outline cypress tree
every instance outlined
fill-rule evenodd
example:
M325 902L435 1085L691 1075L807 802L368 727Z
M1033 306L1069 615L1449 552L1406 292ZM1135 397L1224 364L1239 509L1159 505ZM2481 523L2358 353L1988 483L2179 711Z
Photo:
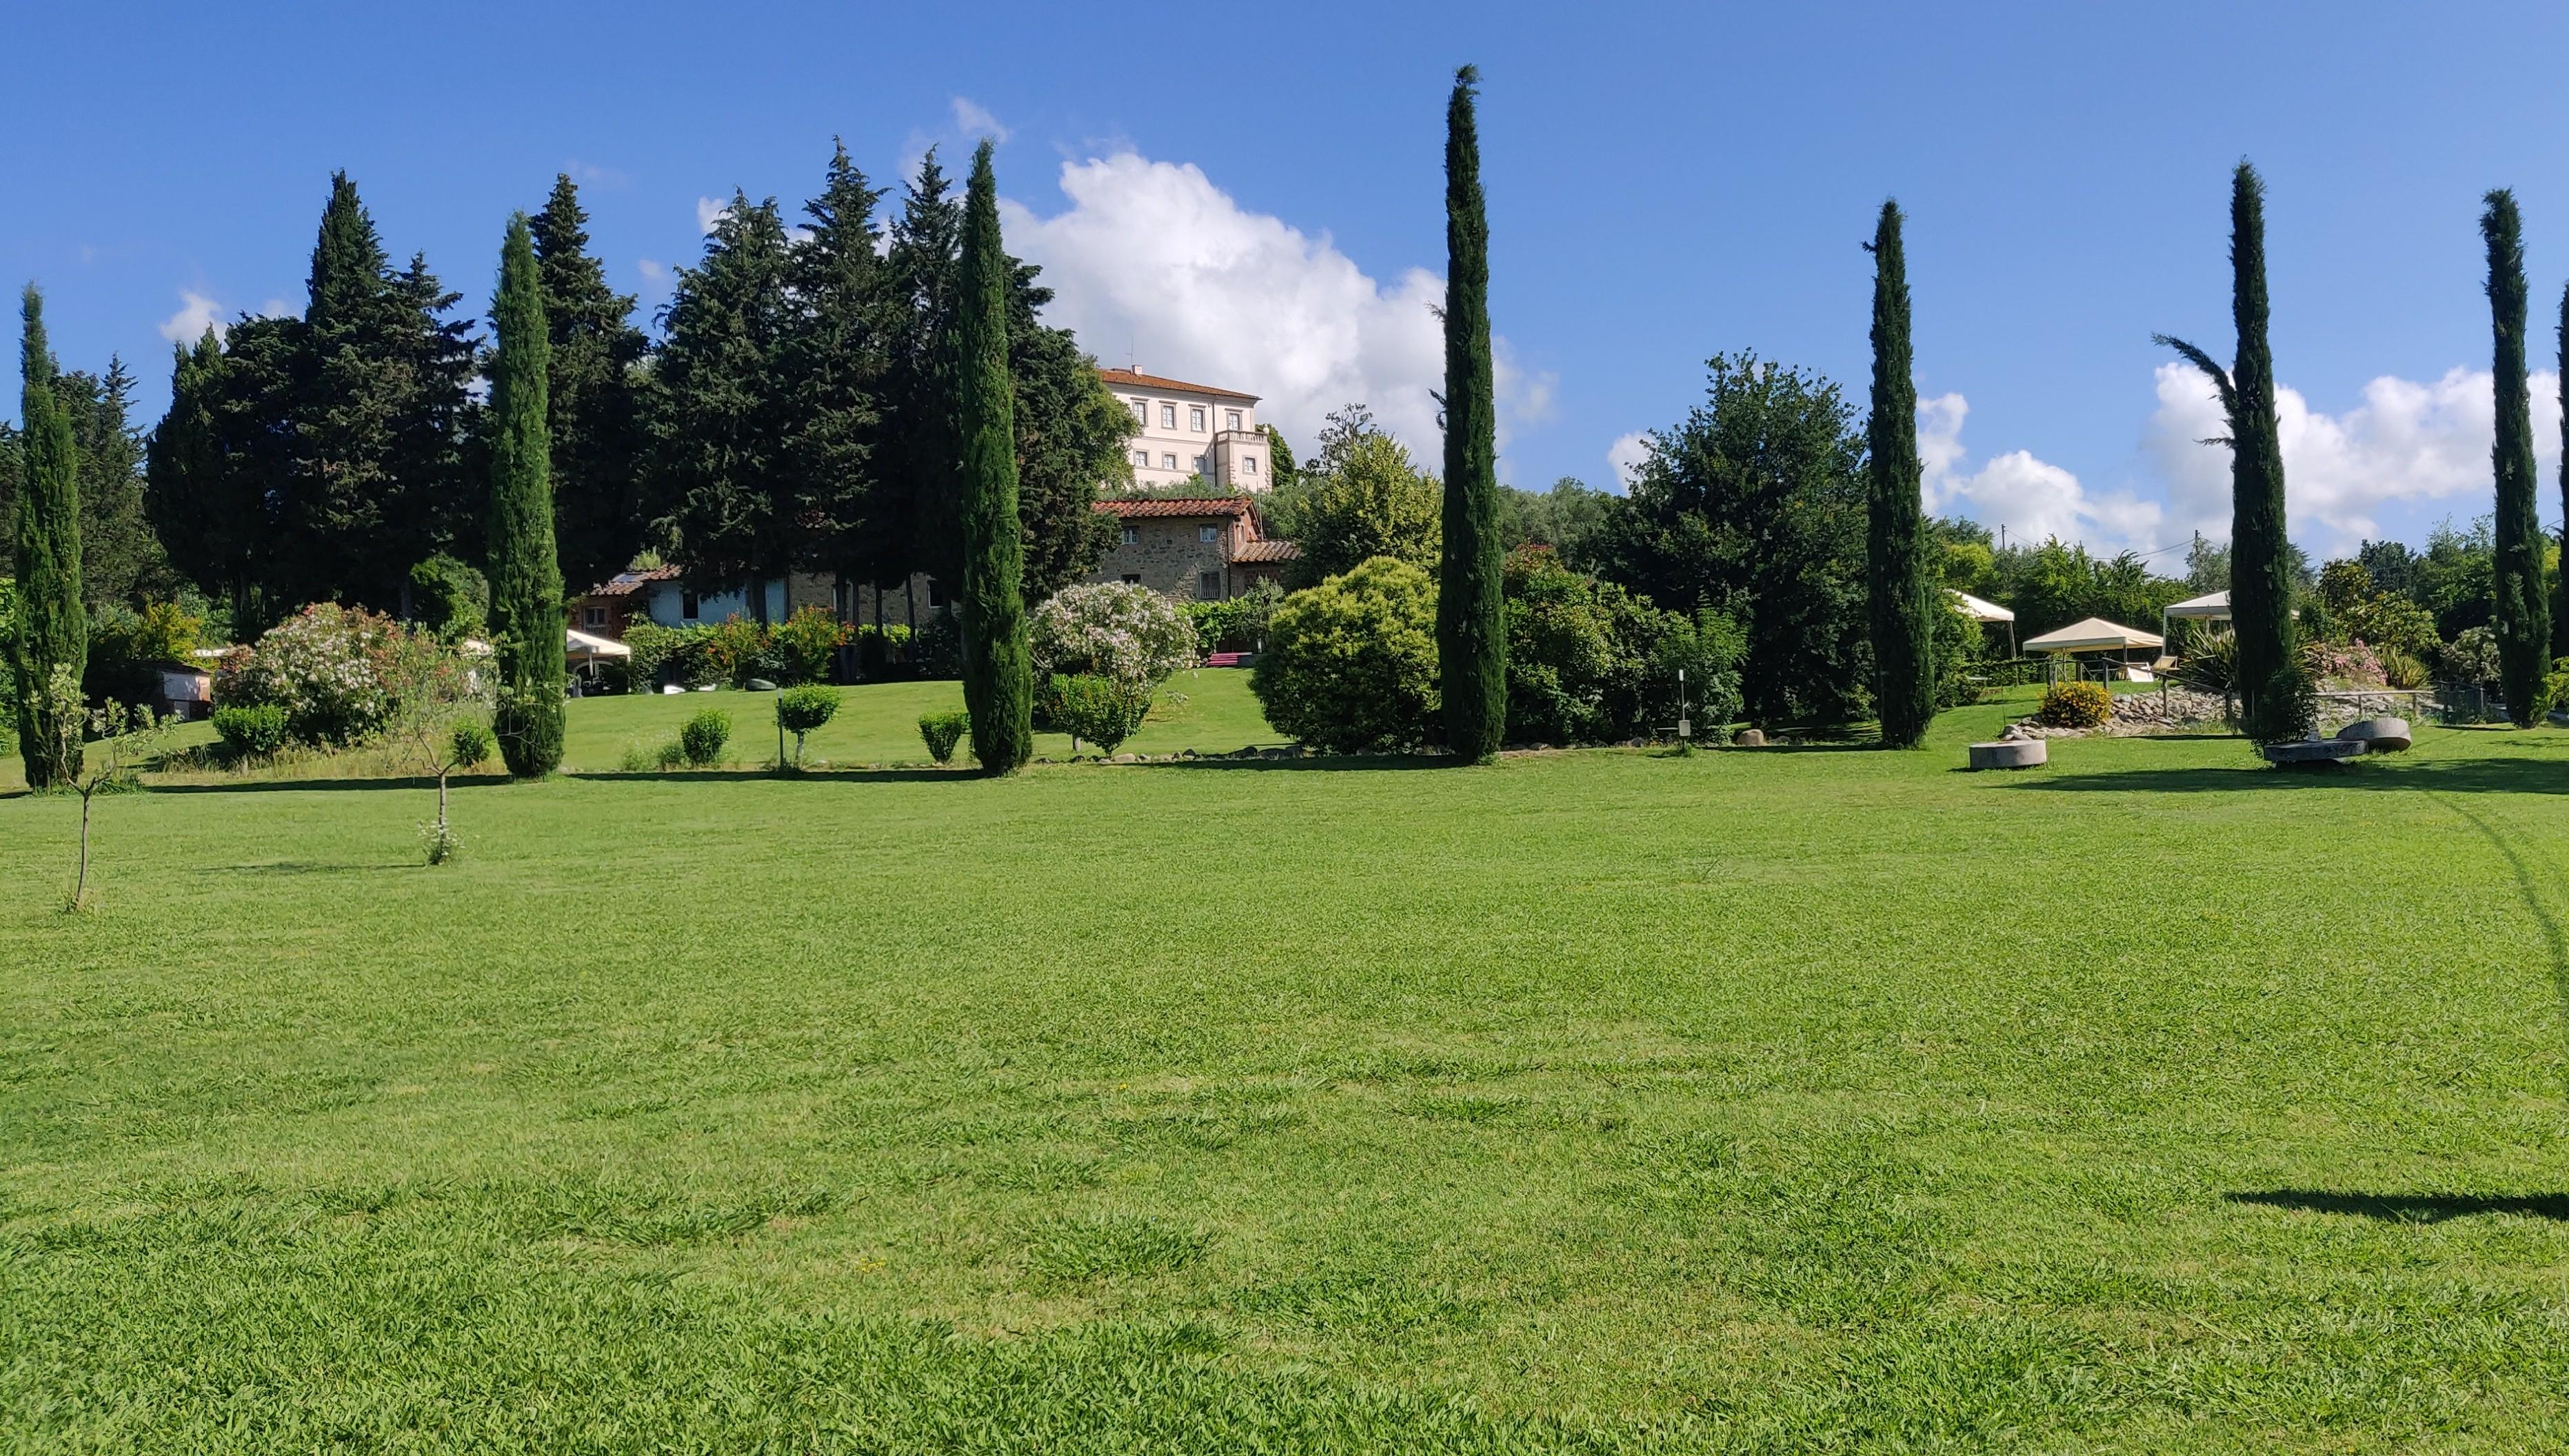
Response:
M56 365L46 340L40 292L30 283L22 295L22 481L15 504L15 551L19 612L12 664L16 677L19 739L26 781L34 789L69 783L80 773L82 757L76 733L64 733L50 690L57 667L67 667L76 675L85 670L88 642L82 591L77 451L71 421L58 392Z
M1448 748L1466 761L1487 761L1504 742L1506 702L1506 638L1494 439L1494 381L1488 306L1487 225L1480 178L1475 110L1478 70L1468 65L1458 70L1449 101L1446 153L1448 269L1444 324L1445 345L1443 539L1438 613L1441 688Z
M548 401L550 344L543 288L528 218L522 213L513 216L506 235L493 318L498 341L491 374L491 474L488 523L490 611L500 689L494 729L509 772L518 777L541 777L559 765L564 717L563 590L554 538Z
M1011 267L1001 248L990 143L985 139L976 150L964 207L960 272L953 320L955 408L961 443L960 518L963 548L960 599L964 691L974 749L985 773L1009 774L1031 757L1031 673L1021 581L1023 554L1008 352L1008 301Z
M2550 654L2553 659L2569 656L2569 287L2564 287L2558 336L2561 370L2559 384L2563 409L2562 430L2564 450L2561 472L2561 489L2564 512L2563 550L2560 569L2554 573L2550 615L2551 639Z
M2493 620L2500 662L2500 679L2513 723L2528 727L2534 722L2552 635L2543 566L2544 539L2540 531L2527 373L2527 287L2523 266L2520 216L2511 189L2488 191L2480 225L2487 251L2487 293L2492 310L2495 429L2492 459L2495 488Z
M1910 309L1902 231L1903 216L1895 200L1885 200L1871 248L1876 260L1872 331L1873 367L1869 432L1868 579L1882 743L1887 747L1913 748L1922 740L1935 710L1935 595L1927 570L1921 459L1918 452Z
M2234 506L2231 602L2245 727L2253 737L2280 730L2263 713L2264 687L2297 660L2297 634L2291 612L2292 568L2286 526L2285 483L2268 327L2270 310L2265 275L2262 179L2245 160L2235 168L2232 206L2233 309L2238 348L2232 369L2224 373L2201 348L2167 335L2155 336L2212 379L2231 431L2223 441L2233 452Z

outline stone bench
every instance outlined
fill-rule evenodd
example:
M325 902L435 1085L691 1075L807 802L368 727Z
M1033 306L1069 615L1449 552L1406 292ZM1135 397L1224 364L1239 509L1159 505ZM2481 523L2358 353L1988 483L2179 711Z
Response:
M2001 769L2019 769L2047 764L2047 741L2040 739L1985 741L1968 747L1968 767L1975 771Z

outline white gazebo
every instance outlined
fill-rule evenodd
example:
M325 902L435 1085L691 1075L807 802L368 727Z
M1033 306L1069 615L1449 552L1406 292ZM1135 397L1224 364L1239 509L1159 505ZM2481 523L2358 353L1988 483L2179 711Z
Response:
M2089 652L2125 654L2134 649L2147 649L2154 653L2163 648L2165 637L2091 616L2027 640L2022 645L2024 652L2042 654L2051 658L2055 669L2061 659ZM2134 681L2150 681L2147 666L2135 667L2125 662L2126 673Z
M2179 601L2162 609L2162 629L2165 634L2173 620L2230 620L2232 616L2229 591L2225 589Z
M2016 614L2013 610L1955 588L1948 588L1948 593L1962 613L1983 624L2004 622L2008 625L2011 647L2011 657L2016 656L2015 627Z

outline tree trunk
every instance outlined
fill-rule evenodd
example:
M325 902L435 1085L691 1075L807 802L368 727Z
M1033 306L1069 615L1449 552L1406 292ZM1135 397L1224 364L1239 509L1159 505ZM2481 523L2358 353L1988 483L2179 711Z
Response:
M71 908L76 910L81 907L85 898L86 879L90 856L90 835L91 813L95 792L95 788L84 790L82 815L79 840L79 859L75 893Z

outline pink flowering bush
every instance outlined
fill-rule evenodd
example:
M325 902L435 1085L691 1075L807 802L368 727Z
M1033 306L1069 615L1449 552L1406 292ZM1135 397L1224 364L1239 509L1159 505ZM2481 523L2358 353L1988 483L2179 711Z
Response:
M407 704L468 698L480 688L472 673L452 651L386 615L319 602L270 629L217 687L217 699L227 706L274 706L285 712L288 734L296 741L319 746L342 746L373 737L396 721Z
M1040 683L1053 674L1104 677L1145 693L1199 657L1196 628L1171 599L1137 584L1116 582L1066 586L1035 609L1028 624L1034 677Z
M2306 650L2309 673L2326 690L2349 690L2384 687L2387 681L2384 666L2373 648L2360 640L2348 643L2315 642L2309 645Z

